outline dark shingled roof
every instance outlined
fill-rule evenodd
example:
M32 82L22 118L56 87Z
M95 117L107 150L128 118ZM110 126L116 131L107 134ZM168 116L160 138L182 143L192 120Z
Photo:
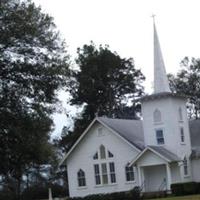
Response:
M98 117L98 120L105 124L116 132L131 143L135 146L141 150L144 148L144 136L142 122L141 120L136 120L118 119L114 119L103 117Z
M176 155L163 147L159 146L149 146L150 148L157 152L164 157L168 159L168 160L172 162L175 161L180 161L181 159Z
M105 124L119 134L124 138L141 150L143 150L145 146L144 143L144 134L143 129L142 122L141 120L137 120L117 119L113 119L105 117L98 117L98 120ZM199 152L199 156L200 154L200 120L191 120L190 122L189 120L189 125L191 137L191 143L192 149ZM159 147L159 150L157 147L153 147L154 149L155 150L156 150L163 153L164 154L168 154L172 152L166 152L167 150Z

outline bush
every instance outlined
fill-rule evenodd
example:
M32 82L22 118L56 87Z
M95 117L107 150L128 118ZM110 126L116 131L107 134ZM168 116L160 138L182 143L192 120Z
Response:
M184 183L183 186L184 194L188 195L189 194L196 194L197 192L197 183L195 182L186 182L188 183Z
M176 184L171 184L171 188L172 194L177 195L175 196L179 196L183 195L184 191L183 187L183 183L174 183Z
M196 183L197 185L197 193L200 194L200 182Z
M171 189L173 194L177 196L185 195L194 194L198 193L198 188L200 185L199 183L193 182L186 182L184 183L176 183L171 185Z
M85 197L80 197L68 198L68 200L139 200L140 198L140 191L135 186L135 188L127 192L120 192L104 194L90 195L89 195Z
M53 184L51 185L42 186L38 185L35 185L24 190L22 194L22 200L27 200L44 199L48 199L48 189L51 188L53 197L66 197L67 195L67 189L57 184Z

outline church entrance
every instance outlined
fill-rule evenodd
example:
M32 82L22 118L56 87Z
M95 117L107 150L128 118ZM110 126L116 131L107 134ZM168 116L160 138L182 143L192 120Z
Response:
M143 191L146 192L164 191L167 190L167 176L166 165L156 165L154 166L148 166L142 167L143 173L144 178L143 176L144 187Z

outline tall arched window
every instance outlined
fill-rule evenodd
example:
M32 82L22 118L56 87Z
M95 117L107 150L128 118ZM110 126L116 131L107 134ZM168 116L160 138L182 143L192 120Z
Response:
M188 175L188 161L185 155L183 162L183 171L185 176Z
M100 145L99 150L93 155L94 165L94 170L95 184L97 185L112 184L116 183L115 165L113 158L114 158L114 154L106 148L105 147L104 145Z
M101 159L105 159L106 157L106 151L104 146L102 144L100 147L100 157Z
M136 180L135 179L134 168L133 166L129 166L129 165L128 163L125 167L126 180L127 182L132 181Z
M86 186L86 182L85 173L81 168L77 173L78 185L79 187Z
M179 107L178 112L179 116L179 120L182 121L183 119L182 111L181 107Z
M162 118L161 120L161 114L160 110L156 109L153 114L153 118L155 123L161 122Z

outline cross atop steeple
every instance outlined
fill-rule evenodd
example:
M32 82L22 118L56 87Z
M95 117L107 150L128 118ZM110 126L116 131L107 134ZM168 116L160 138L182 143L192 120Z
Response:
M167 78L164 61L163 58L161 49L157 33L155 22L155 15L152 15L153 20L154 36L154 94L158 93L167 92L171 92L169 86L168 78Z

